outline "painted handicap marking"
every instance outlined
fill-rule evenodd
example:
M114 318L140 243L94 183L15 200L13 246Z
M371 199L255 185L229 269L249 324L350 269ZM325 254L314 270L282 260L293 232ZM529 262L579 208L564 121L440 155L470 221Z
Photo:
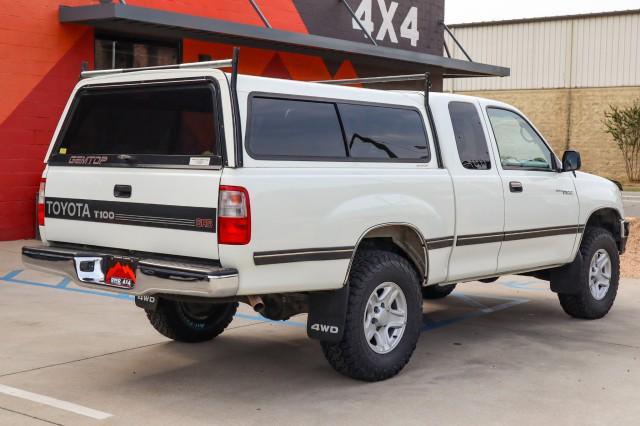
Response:
M472 311L449 318L438 320L433 319L427 314L423 314L423 332L440 328L468 319L490 314L528 302L528 299L494 296L483 296L471 295L457 291L450 295L469 307L474 308ZM42 287L59 290L123 300L134 300L134 296L105 291L91 290L70 286L72 282L69 278L62 278L56 283L47 283L23 279L18 276L25 270L14 270L0 277L0 281L13 284ZM285 321L270 320L261 316L241 313L236 313L235 317L246 320L299 328L306 327L306 322L293 321L289 320ZM512 288L530 290L540 290L529 286L540 281L523 282L507 281L501 282L502 285ZM493 306L485 301L495 301L496 300L503 302Z
M491 296L485 296L471 295L454 291L451 295L466 305L477 309L456 316L439 320L435 320L429 315L423 313L423 320L424 324L422 330L423 332L441 328L465 320L491 314L529 302L529 299L519 298ZM501 302L496 305L488 306L479 300L486 300L493 301L497 300Z
M54 284L17 278L25 270L15 270L3 276L0 276L0 280L8 283L15 284L48 288L84 294L107 297L114 299L129 300L133 301L135 296L124 294L114 293L106 291L91 290L74 287L69 287L72 281L68 278L64 277L59 282ZM306 323L291 321L277 321L268 319L261 316L236 313L235 317L242 319L282 325L294 327L306 327Z
M498 283L506 287L519 290L536 291L549 291L549 285L547 282L535 279L523 282L511 281L512 280L506 281L499 280Z
M240 313L236 313L235 316L237 318L248 320L258 321L266 323L272 323L280 325L284 325L294 327L306 327L306 322L299 322L288 320L284 321L267 319L261 316L257 316Z
M24 270L16 270L0 277L0 281L10 282L8 283L56 289L78 293L102 296L117 299L134 300L133 296L125 294L111 293L112 292L90 290L81 288L71 287L67 286L72 282L67 278L63 278L56 284L45 283L37 281L26 280L17 278Z

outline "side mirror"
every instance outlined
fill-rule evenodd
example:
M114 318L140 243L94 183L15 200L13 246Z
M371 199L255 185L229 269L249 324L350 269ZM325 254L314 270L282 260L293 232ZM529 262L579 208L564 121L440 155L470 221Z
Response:
M581 157L579 152L570 150L564 152L562 160L562 172L566 172L578 170L581 168Z

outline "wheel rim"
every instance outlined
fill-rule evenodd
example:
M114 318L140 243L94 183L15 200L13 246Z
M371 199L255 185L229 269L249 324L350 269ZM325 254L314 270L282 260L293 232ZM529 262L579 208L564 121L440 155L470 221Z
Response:
M611 273L612 266L610 257L607 251L603 249L599 249L594 254L591 260L589 274L589 284L591 295L597 300L603 300L607 294L610 287Z
M367 303L363 319L365 339L372 350L377 353L382 354L389 353L398 345L401 340L406 327L407 319L407 305L405 296L402 290L396 283L390 282L384 282L378 286L371 294Z

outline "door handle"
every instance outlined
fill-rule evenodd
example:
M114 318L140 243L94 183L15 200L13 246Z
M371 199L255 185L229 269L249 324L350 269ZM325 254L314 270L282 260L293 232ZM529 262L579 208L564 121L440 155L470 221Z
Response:
M118 184L114 186L114 190L113 193L115 197L120 198L130 198L132 193L132 189L131 185L120 185Z
M523 192L523 186L521 182L515 181L511 181L509 184L510 192L516 193L520 193Z

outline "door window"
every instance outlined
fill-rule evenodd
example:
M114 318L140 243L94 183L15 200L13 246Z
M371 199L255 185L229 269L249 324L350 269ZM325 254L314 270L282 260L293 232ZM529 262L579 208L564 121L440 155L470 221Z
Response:
M488 114L497 144L501 163L504 169L515 169L550 171L554 170L552 153L538 134L527 121L518 114L508 110L497 108L488 108Z

